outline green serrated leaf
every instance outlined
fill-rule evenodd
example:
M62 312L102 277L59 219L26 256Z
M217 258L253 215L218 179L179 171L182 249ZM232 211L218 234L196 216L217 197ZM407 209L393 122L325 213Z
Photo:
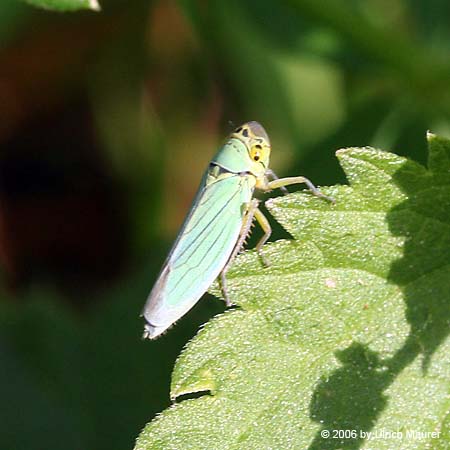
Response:
M84 9L88 9L96 11L100 10L100 6L97 0L24 0L26 3L45 9L64 12L69 11L75 11Z
M271 213L294 237L294 241L278 241L264 247L272 266L263 269L254 251L246 252L238 258L229 274L230 295L238 306L211 320L188 345L179 358L173 373L171 395L174 400L182 395L203 392L201 397L179 401L148 424L137 441L136 449L336 449L449 448L450 366L450 141L429 134L429 169L399 156L369 148L351 148L338 151L337 155L351 186L335 186L322 190L336 199L336 205L331 205L306 193L297 193L268 200L266 204Z

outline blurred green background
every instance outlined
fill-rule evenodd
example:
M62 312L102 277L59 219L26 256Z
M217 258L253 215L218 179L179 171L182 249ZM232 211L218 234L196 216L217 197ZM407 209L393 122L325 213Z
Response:
M0 7L0 333L0 449L131 449L142 427L169 403L170 371L182 347L210 317L224 309L220 301L208 296L159 341L141 341L142 321L138 316L209 160L226 135L243 121L258 120L266 127L273 144L272 168L281 176L304 174L320 185L346 182L333 154L340 147L371 145L424 161L426 130L450 136L450 3L443 0L292 1L258 0L102 1L102 11L62 14L39 10L15 0L2 0Z

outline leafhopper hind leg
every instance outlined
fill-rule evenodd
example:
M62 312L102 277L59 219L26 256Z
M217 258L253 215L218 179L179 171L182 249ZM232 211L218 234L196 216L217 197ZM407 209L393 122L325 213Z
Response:
M320 191L310 180L305 177L300 176L296 177L276 178L266 184L265 190L271 190L279 188L286 191L286 186L297 184L305 184L311 192L315 196L322 198L334 204L335 202L334 198L327 196ZM271 171L271 176L274 176L273 172Z
M254 217L258 222L264 231L264 235L258 243L256 249L264 264L264 265L268 266L267 261L261 251L262 247L270 236L272 230L268 221L258 207L260 201L254 198L248 205L243 219L243 223L238 240L229 258L220 275L220 283L223 296L227 307L233 305L228 294L226 275L230 267L233 260L242 248L249 233Z

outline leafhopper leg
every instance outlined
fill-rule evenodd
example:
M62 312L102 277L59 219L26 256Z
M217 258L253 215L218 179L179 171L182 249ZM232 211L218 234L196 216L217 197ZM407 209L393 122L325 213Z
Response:
M288 177L279 179L275 179L267 183L267 188L270 190L278 188L282 188L290 185L297 184L305 184L311 192L315 196L322 198L334 204L335 200L331 197L327 196L320 191L310 180L305 177L300 176L298 177Z
M273 180L271 181L279 180L279 178L272 169L267 169L265 173L267 177L269 177ZM280 186L280 190L284 193L283 194L287 195L289 192L285 186Z
M224 298L227 307L231 306L232 302L229 297L228 293L226 275L230 267L232 262L243 246L246 238L248 235L255 215L255 211L259 211L258 206L260 200L254 199L248 203L246 211L243 218L243 222L239 237L233 250L227 262L222 270L220 274L220 282L222 294Z
M256 246L256 251L257 249L258 254L262 261L264 266L267 267L270 265L263 253L262 248L269 238L272 232L270 224L266 217L257 206L254 212L254 216L263 230L264 234L259 241Z

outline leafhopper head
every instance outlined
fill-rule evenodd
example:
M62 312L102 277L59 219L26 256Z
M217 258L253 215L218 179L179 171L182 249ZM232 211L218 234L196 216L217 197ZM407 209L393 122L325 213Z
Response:
M257 121L251 121L246 123L245 123L239 127L231 134L230 138L237 138L245 144L250 158L252 162L252 168L251 172L258 176L263 173L268 169L270 156L271 147L269 138L264 128Z

